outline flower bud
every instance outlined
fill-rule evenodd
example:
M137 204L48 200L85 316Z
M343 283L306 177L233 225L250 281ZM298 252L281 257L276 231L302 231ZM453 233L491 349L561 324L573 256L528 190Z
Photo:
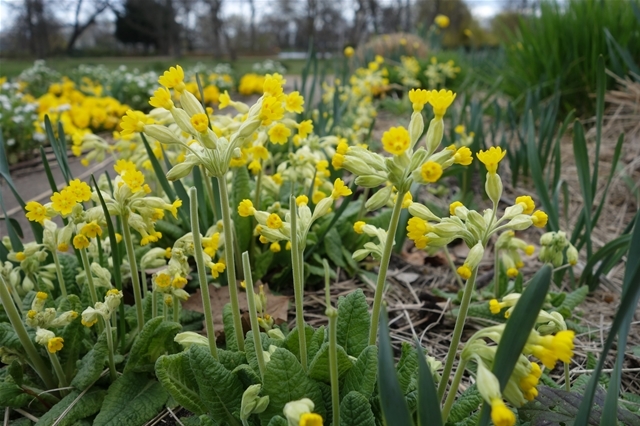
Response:
M285 337L282 331L278 328L274 328L272 329L267 331L267 333L271 339L280 340L284 341L285 339Z
M485 189L488 196L492 202L496 205L498 204L502 194L503 188L502 182L500 176L496 173L487 173L486 179Z
M478 365L476 377L476 383L478 391L485 400L490 401L495 398L501 398L501 393L499 381L493 373L485 366L483 361L478 360Z
M333 204L333 198L327 197L319 201L316 205L313 214L311 218L311 222L313 222L319 218L329 213L330 209Z
M352 173L358 176L367 175L372 175L376 174L376 170L360 158L350 155L346 155L342 166Z
M503 216L504 219L511 219L523 213L523 208L522 204L515 204L517 205L510 206L505 209L505 212Z
M411 143L410 146L414 147L418 141L424 130L424 120L421 112L414 112L411 117L411 120L409 124L409 134Z
M409 213L413 216L415 216L427 221L432 222L440 222L441 220L440 218L431 212L429 208L422 204L415 202L408 207Z
M168 127L154 124L146 125L145 124L143 132L149 136L155 139L164 144L180 144L182 143L176 136Z
M201 133L198 135L198 139L202 144L204 146L209 149L216 149L217 145L217 139L218 139L215 133L209 128L208 127L205 133Z
M429 127L427 131L426 140L426 149L429 154L433 153L438 147L442 141L444 130L444 124L442 118L435 118L431 120Z
M365 204L365 208L369 211L373 211L385 206L390 198L392 193L393 187L389 185L381 189L374 194Z
M185 90L182 93L180 97L180 103L182 107L190 116L194 116L196 114L201 113L205 113L205 112L201 104L195 96L191 93Z
M481 242L479 242L472 247L469 253L465 262L472 270L477 267L481 261L484 255L484 248Z
M367 188L373 188L377 187L381 185L387 181L387 178L388 177L374 174L369 175L360 175L355 179L355 183L359 186Z
M578 260L578 254L579 256L577 249L572 245L570 245L566 253L568 263L573 266L577 264Z
M246 138L252 135L257 129L261 125L261 121L258 119L254 119L250 120L247 120L243 123L238 131L238 138Z
M510 229L515 230L524 230L529 228L532 224L530 215L520 214L509 221L506 226Z
M190 162L184 162L182 163L178 163L172 167L166 175L167 179L171 181L175 181L183 178L187 176L191 171L194 166L194 164Z
M179 344L185 349L189 348L193 345L197 345L205 347L208 347L209 343L207 337L206 337L194 332L187 331L186 332L179 333L175 336L174 341Z
M262 385L256 384L248 387L243 394L241 402L240 419L245 421L253 414L258 414L263 412L267 408L269 401L269 396L259 397Z

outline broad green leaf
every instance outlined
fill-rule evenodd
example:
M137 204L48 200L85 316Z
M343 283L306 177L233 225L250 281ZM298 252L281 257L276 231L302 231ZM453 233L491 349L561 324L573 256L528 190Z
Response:
M475 385L472 385L458 397L452 407L447 420L448 422L457 423L463 421L476 411L483 400Z
M273 417L268 423L267 426L288 426L289 424L287 420L284 417L280 416L275 416L277 417Z
M255 257L253 277L254 281L261 279L268 271L274 257L274 253L270 250L266 250L260 253Z
M339 343L350 356L358 357L364 348L368 347L368 336L371 325L371 318L369 312L369 307L364 294L360 288L345 297L339 297L338 304L337 339Z
M421 426L442 426L442 416L440 408L440 401L430 367L427 364L424 353L417 338L416 355L418 359L418 412L418 424Z
M338 232L334 226L326 235L324 239L324 243L325 253L334 264L342 268L346 268L346 264L342 256L341 248L343 244L340 236Z
M0 381L0 405L5 407L18 408L24 407L34 399L33 396L29 395L19 386L11 380L6 381Z
M211 416L218 421L224 421L231 425L237 426L241 423L234 417L234 413L239 413L241 400L243 392L243 388L239 379L227 369L211 355L208 348L202 347L194 344L189 350L189 360L192 371L194 372L199 389L200 396L203 402Z
M11 324L7 322L2 322L0 325L0 347L5 347L23 354L23 348L18 336Z
M231 372L233 370L242 364L247 364L247 357L245 356L245 352L240 352L218 349L218 359L221 364L227 369Z
M282 414L282 411L286 403L304 398L310 398L315 404L314 412L324 416L325 410L322 393L317 385L312 379L308 378L296 356L282 347L275 350L266 366L262 393L269 396L270 402L265 412L260 415L262 422L265 423L274 416Z
M104 368L108 355L108 349L106 331L102 332L93 348L79 361L78 370L70 385L81 391L85 389L97 380L100 376Z
M81 397L57 424L60 426L69 426L73 425L78 421L87 417L91 416L99 411L102 405L107 392L101 389L96 388L89 391ZM80 391L74 390L67 395L42 416L39 419L37 426L50 426L58 420L62 414L69 406L73 402L78 398Z
M191 368L189 360L189 354L186 352L181 352L177 354L160 356L157 361L155 367L156 376L164 388L178 403L188 410L197 415L201 415L207 413L207 408L199 394L199 389L194 372Z
M287 335L284 342L283 347L296 356L296 358L300 359L299 348L299 342L298 331L297 326ZM314 334L314 330L310 325L305 324L305 329L306 341L309 342L312 340ZM307 357L309 358L311 354L307 353Z
M241 364L235 368L232 372L234 374L239 378L242 383L243 387L246 388L251 385L257 384L261 384L261 379L257 372L251 367L247 364Z
M232 351L238 351L238 344L236 339L233 318L232 306L228 303L223 306L223 326L225 335L226 343L226 349Z
M308 375L313 379L327 383L330 383L329 352L329 343L324 343L311 362L309 366ZM337 349L338 374L340 378L353 367L353 363L344 349L338 345Z
M343 398L340 404L340 426L375 426L375 418L367 398L364 397L360 392L352 391Z
M565 318L571 317L573 310L583 302L586 298L589 292L588 286L582 286L575 290L570 293L567 293L565 298L557 309L557 311L561 313Z
M355 391L359 392L367 398L371 398L375 389L377 373L377 365L378 351L377 346L371 345L364 349L361 353L353 367L344 375L344 379L342 383L341 395L346 395L350 392Z
M148 375L144 373L127 372L118 378L109 388L101 409L94 421L94 426L142 426L158 414L168 399L168 394L159 382L154 379L150 379Z
M259 369L257 357L255 350L255 346L253 338L253 333L249 332L246 337L245 342L245 351L247 363L257 372L259 372ZM263 351L268 351L271 340L266 333L260 333L261 343L261 347ZM234 367L229 370L233 370Z
M409 391L409 387L412 381L417 378L418 368L418 361L415 349L411 345L406 342L402 342L401 349L401 356L399 362L398 360L397 369L398 379L403 393L405 394Z
M315 330L312 338L308 342L308 346L307 350L309 359L314 359L321 346L325 342L326 338L326 330L324 324Z
M413 422L396 373L392 348L390 338L387 313L384 311L380 316L379 339L378 383L379 397L382 413L387 425L395 425L412 426Z
M181 328L180 324L164 320L161 316L147 322L140 333L136 337L134 342L125 368L124 373L130 372L153 371L156 361L160 356L165 354L168 350L173 348L175 344L173 340L177 333Z

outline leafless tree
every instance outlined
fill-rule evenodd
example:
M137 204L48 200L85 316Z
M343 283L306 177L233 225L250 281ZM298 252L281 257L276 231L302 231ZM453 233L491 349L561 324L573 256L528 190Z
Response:
M77 41L87 28L94 24L96 20L110 5L108 0L94 0L90 1L91 9L86 19L82 22L81 14L83 7L83 0L76 0L74 19L71 33L66 46L67 53L71 53Z

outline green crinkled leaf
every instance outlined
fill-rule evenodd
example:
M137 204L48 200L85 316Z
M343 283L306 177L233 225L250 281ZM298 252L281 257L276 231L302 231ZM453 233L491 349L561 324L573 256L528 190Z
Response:
M416 352L410 344L403 342L401 349L401 357L397 365L398 378L402 391L406 394L409 390L411 382L417 379L418 367L418 362Z
M68 292L78 288L76 281L77 270L79 266L79 262L76 256L65 254L59 254L58 259L61 265L63 278Z
M326 337L326 330L324 325L316 329L310 341L308 341L308 346L307 350L309 359L313 359L316 355L322 345L325 341Z
M234 413L239 413L242 395L244 390L238 377L228 370L210 354L209 349L194 344L188 351L190 364L192 371L196 372L195 377L200 391L200 395L211 416L218 421L224 421L232 425L239 425L239 421L234 417Z
M90 390L79 399L70 410L58 424L60 426L66 426L73 425L80 420L93 415L99 411L105 399L106 391L98 388ZM62 399L41 417L37 423L38 426L49 426L56 422L62 414L76 398L80 395L80 391L74 390Z
M329 343L324 343L313 359L309 366L308 373L310 378L327 383L330 383L329 352ZM353 363L344 349L338 345L337 348L338 375L340 377L353 367Z
M470 414L476 411L482 402L482 397L479 393L475 385L473 385L463 392L461 396L457 398L450 411L448 421L455 423L463 421L470 416Z
M238 214L237 207L243 199L251 199L250 190L250 177L247 167L240 167L235 169L233 180L233 190L231 194L232 210L232 217L237 243L241 253L248 250L252 236L252 217L243 217Z
M377 361L378 353L377 346L372 345L365 348L361 353L353 367L345 374L340 393L344 396L353 391L357 391L367 398L371 398L375 389L377 374Z
M344 297L339 298L338 305L337 338L338 342L350 356L358 357L364 348L368 347L368 336L371 324L371 318L368 311L369 307L364 294L360 288L354 292Z
M226 346L227 350L233 351L237 351L239 349L235 334L235 329L233 319L233 314L231 305L228 303L223 306L223 325L225 336L226 342Z
M476 303L469 305L468 316L476 318L483 319L493 322L497 322L502 323L506 322L506 319L502 313L496 314L491 313L488 302L484 302L480 303ZM451 312L457 317L459 312L459 308L455 309Z
M157 317L147 322L136 338L131 349L128 361L124 369L124 373L132 372L153 371L158 358L174 347L174 338L177 332L181 330L181 325L177 323L166 321L161 317Z
M188 410L197 415L201 415L207 413L207 408L199 395L199 389L194 372L191 368L189 360L189 356L187 352L182 352L177 354L161 356L156 362L155 369L156 375L161 384L178 403Z
M352 391L343 398L340 404L340 414L341 412L340 423L341 426L375 426L375 418L367 398L364 397L360 392Z
M298 331L297 326L286 336L283 347L287 349L296 356L296 358L300 359L299 352L299 348ZM314 334L314 330L310 325L305 324L305 332L307 344L309 348L309 342L311 342ZM309 350L307 353L307 357L310 358Z
M33 398L33 397L25 393L23 389L15 383L12 380L0 382L0 406L5 407L20 408L28 404Z
M324 242L325 253L334 264L342 268L346 268L346 264L342 256L342 240L336 228L334 227L325 235Z
M33 423L28 419L23 417L15 420L11 420L9 423L10 426L32 426Z
M59 357L65 371L68 376L72 376L76 368L76 364L81 352L84 348L83 340L87 331L86 327L83 326L79 318L78 318L62 328L58 335L64 339L64 345L65 351L61 352ZM72 295L73 298L79 302L79 297ZM77 309L76 312L81 312L81 309Z
M0 347L5 347L23 354L23 348L21 344L18 336L15 330L9 322L2 322L0 325Z
M247 359L244 352L237 352L225 350L218 349L218 360L227 370L231 371L233 370L242 364L247 364Z
M280 416L275 416L277 417L274 417L269 421L268 426L288 426L288 422L285 418Z
M253 278L254 282L261 279L268 271L274 257L274 253L270 250L265 250L259 254L255 257L253 274Z
M234 374L240 379L244 388L256 384L261 384L261 379L257 372L247 364L242 364L235 368L232 372Z
M78 370L70 385L76 389L83 390L97 380L100 376L104 368L108 355L108 348L105 330L99 337L95 345L78 363Z
M245 342L245 352L248 365L252 368L257 372L259 372L259 368L258 363L253 337L253 333L249 332L246 337ZM271 340L267 334L260 332L261 346L264 351L268 351Z
M583 302L586 298L589 292L589 287L585 285L575 290L570 293L568 293L560 305L556 310L561 313L564 317L568 318L572 316L573 310Z
M306 375L295 355L283 348L279 348L271 355L271 359L266 366L262 394L269 396L270 402L266 410L260 416L263 423L267 423L269 419L277 415L281 415L284 407L286 403L304 398L309 398L314 402L315 406L314 411L324 417L325 410L322 393L316 383Z
M521 420L531 422L531 426L538 426L562 424L566 426L573 426L582 398L581 394L573 392L567 392L561 389L554 389L544 386L538 386L539 393L535 400L518 409L518 414ZM605 399L605 392L599 387L594 396L594 406L589 418L588 425L597 426L601 424L602 409ZM617 420L619 424L626 425L640 425L640 417L621 407L618 407L617 414Z
M148 375L143 373L127 372L118 378L109 388L101 409L94 421L94 426L119 426L123 425L134 426L143 425L159 413L167 400L169 395L159 382L154 379L150 379Z

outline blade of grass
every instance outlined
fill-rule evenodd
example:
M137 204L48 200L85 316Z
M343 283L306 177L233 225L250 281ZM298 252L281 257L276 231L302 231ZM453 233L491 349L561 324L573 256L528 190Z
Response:
M416 348L418 360L418 422L419 426L442 426L442 416L437 391L432 373L427 363L419 341L416 339Z
M68 184L71 179L70 173L66 168L66 164L63 159L63 154L61 151L61 147L58 140L55 136L51 122L49 116L45 114L45 130L57 161L59 165L61 172L66 183Z
M578 121L574 121L574 127L573 148L579 181L583 198L583 206L581 212L584 223L584 237L583 241L587 244L587 258L590 258L592 254L591 229L591 211L593 204L593 196L595 192L591 183L589 161L589 157L583 125ZM593 167L597 167L597 156ZM593 176L597 175L596 169Z

